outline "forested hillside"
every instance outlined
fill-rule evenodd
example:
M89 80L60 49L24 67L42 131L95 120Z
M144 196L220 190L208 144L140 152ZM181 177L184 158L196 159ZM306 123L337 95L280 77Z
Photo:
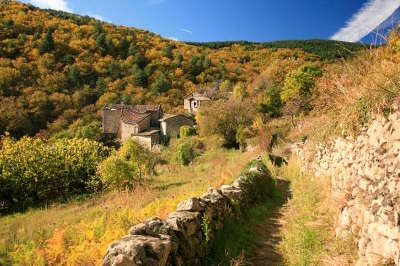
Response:
M321 56L321 49L325 53L337 55L345 51L347 56L361 47L357 45L323 42L292 43L249 45L245 43L234 43L227 45L211 44L191 45L166 39L147 31L105 23L91 18L50 10L41 10L32 6L13 1L2 1L0 5L0 93L0 134L7 132L16 137L35 134L50 135L67 129L69 134L76 135L83 131L98 133L99 109L106 103L159 103L166 110L181 108L183 96L199 87L208 88L219 86L219 90L232 91L235 84L242 82L248 86L265 70L272 80L282 84L281 77L308 61L319 62L323 59L333 57ZM263 91L262 84L257 84L250 93L255 94L259 91Z

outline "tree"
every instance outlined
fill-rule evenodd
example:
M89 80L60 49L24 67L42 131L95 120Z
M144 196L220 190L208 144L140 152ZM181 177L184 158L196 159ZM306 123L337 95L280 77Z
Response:
M250 102L229 100L231 101L216 101L206 106L202 106L197 116L197 120L200 131L200 135L205 136L216 134L223 136L227 145L230 146L237 146L238 144L237 133L240 128L245 128L251 125L253 117L255 113L253 106Z
M307 64L302 66L296 70L290 73L286 76L283 89L281 95L283 102L287 103L291 101L300 103L297 111L303 111L307 112L312 109L311 98L313 94L313 90L315 86L315 82L316 78L322 76L322 72L318 65L311 64Z
M283 105L279 89L278 90L276 86L271 86L265 91L264 100L264 101L258 105L258 111L262 113L267 113L272 117L279 117L281 114L281 110Z
M164 49L162 55L170 59L173 59L173 48L175 48L171 45L167 45Z
M154 155L141 145L129 138L120 149L101 163L99 167L99 171L102 181L106 187L122 189L128 188L133 189L137 183L142 182L146 174L151 174L154 170L155 162Z
M151 89L154 94L160 94L160 93L168 91L170 89L171 85L167 78L166 77L162 72L156 79L151 86Z
M48 52L51 52L54 48L53 31L51 29L47 31L39 46L39 50L41 54Z
M135 66L133 69L133 73L134 83L136 86L145 87L147 86L147 78L144 70L143 70L136 65Z

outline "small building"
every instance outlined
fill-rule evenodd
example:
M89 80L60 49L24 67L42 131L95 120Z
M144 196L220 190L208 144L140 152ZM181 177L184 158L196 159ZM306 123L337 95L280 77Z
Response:
M163 114L161 106L147 105L137 105L133 106L122 104L108 104L103 107L103 133L113 135L123 143L130 138L134 139L138 142L143 144L147 148L151 149L154 145L159 143L159 134L160 120Z
M193 126L194 124L193 120L186 116L187 115L179 114L164 114L164 116L159 120L160 122L160 130L162 135L166 138L179 136L180 132L180 128L183 126Z
M180 131L180 127L187 125L189 126L193 126L194 122L188 117L182 114L164 114L160 106L142 105L133 106L121 104L108 104L103 107L103 134L111 134L123 143L128 139L132 139L149 149L152 150L154 146L160 143L160 133L164 140L172 136L178 136Z
M188 111L189 113L193 114L197 112L201 106L203 104L207 102L211 101L211 99L203 94L197 93L196 92L189 95L184 98L184 109Z
M150 150L152 150L154 146L159 144L160 142L160 130L156 128L155 128L147 131L136 134L132 134L131 137L134 140L138 143Z

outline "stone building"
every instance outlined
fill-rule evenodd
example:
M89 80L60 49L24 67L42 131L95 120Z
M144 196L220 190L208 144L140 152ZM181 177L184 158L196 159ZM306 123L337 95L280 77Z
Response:
M201 105L205 104L207 102L211 101L211 99L203 94L197 93L196 92L189 95L184 98L184 109L188 111L188 112L192 114L196 113L199 109Z
M178 114L163 114L161 106L145 105L137 105L133 106L121 104L108 104L103 107L102 121L104 134L110 134L117 138L122 143L131 138L151 150L156 145L160 143L160 137L167 139L172 136L178 136L179 134L180 127L186 125L193 126L193 121L184 115Z
M161 133L163 136L174 137L179 135L180 129L181 127L186 125L191 126L195 125L194 124L193 120L182 114L165 114L160 120L160 127Z

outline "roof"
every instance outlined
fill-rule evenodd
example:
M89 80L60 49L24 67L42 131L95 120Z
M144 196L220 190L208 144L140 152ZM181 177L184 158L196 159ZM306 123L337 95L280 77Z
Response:
M141 136L146 137L151 136L160 132L160 130L158 129L150 129L150 130L138 133L139 134L135 134L132 136Z
M196 93L192 93L192 94L185 96L184 99L191 99L191 98L202 101L208 101L212 100L208 97L202 94Z
M131 124L135 124L139 123L148 117L151 116L151 113L139 113L134 111L130 109L122 109L121 119L124 123Z
M137 105L131 106L133 105L117 104L106 104L103 108L103 110L128 110L139 113L143 113L152 112L161 111L161 106L159 105Z
M181 114L164 114L162 118L158 120L161 121L159 122L165 121L171 118L179 116L183 116L185 118L190 120L190 119L187 115Z

